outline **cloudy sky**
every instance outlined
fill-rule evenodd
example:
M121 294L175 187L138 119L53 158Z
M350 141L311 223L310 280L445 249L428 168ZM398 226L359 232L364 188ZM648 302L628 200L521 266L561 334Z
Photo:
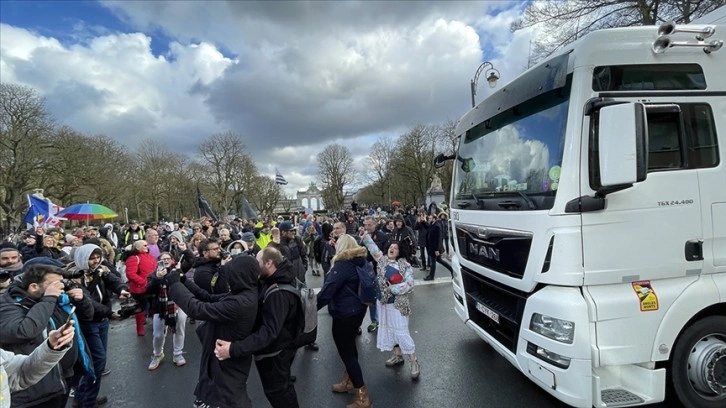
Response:
M328 143L340 142L352 149L358 166L365 166L369 146L383 135L398 136L417 124L439 123L462 116L470 106L469 82L481 61L490 60L500 70L503 85L526 69L531 32L510 32L509 25L521 15L524 2L464 1L374 1L366 2L322 1L318 2L184 1L0 1L0 81L31 86L43 95L55 120L87 134L105 134L133 148L142 140L153 137L173 150L194 156L198 142L217 132L233 131L242 135L261 172L273 177L276 166L289 182L288 195L316 180L317 167L316 156ZM482 76L478 92L479 101L490 92Z

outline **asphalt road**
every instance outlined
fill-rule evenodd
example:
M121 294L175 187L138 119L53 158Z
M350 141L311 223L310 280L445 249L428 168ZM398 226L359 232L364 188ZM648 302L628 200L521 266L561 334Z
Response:
M383 365L389 354L376 350L374 334L366 333L368 317L364 323L364 332L359 338L359 353L365 379L374 407L561 407L565 406L532 383L465 326L453 310L452 290L448 272L443 269L436 282L417 285L412 300L411 332L417 347L417 355L421 365L421 375L418 381L411 381L409 364L392 369ZM186 358L189 364L180 368L171 363L172 346L170 335L165 346L166 358L155 372L147 371L151 350L151 327L147 326L147 336L139 338L135 334L133 319L112 323L109 338L109 361L107 366L114 371L103 379L102 394L109 397L108 408L137 407L171 408L192 407L197 374L200 345L194 333L194 326L187 325ZM297 376L296 389L301 407L343 407L352 401L352 396L331 393L330 385L339 381L343 366L337 355L330 331L331 319L325 308L319 313L318 352L300 350L293 365L293 373ZM269 407L254 367L248 383L248 391L255 407ZM309 286L320 287L321 278L309 278ZM423 283L424 272L416 271L417 283Z

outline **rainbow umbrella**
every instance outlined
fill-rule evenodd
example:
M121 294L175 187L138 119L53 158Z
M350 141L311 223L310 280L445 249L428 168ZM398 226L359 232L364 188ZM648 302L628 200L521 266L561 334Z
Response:
M100 204L84 203L80 204L75 204L68 207L56 214L56 217L61 217L70 220L94 220L114 218L118 216L114 211Z

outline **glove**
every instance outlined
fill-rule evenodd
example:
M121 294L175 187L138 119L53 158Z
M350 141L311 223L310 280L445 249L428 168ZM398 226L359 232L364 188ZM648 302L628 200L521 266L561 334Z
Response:
M181 282L181 278L180 274L178 270L172 270L172 271L168 273L165 277L169 286L173 285L175 283Z

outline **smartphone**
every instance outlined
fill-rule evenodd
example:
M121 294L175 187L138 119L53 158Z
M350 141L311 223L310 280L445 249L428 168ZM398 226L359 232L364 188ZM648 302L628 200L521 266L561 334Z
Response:
M165 269L165 266L164 261L159 260L157 263L157 270Z
M69 326L72 319L73 314L75 313L76 307L74 306L72 306L67 319L64 324L61 328L61 332L63 331Z

